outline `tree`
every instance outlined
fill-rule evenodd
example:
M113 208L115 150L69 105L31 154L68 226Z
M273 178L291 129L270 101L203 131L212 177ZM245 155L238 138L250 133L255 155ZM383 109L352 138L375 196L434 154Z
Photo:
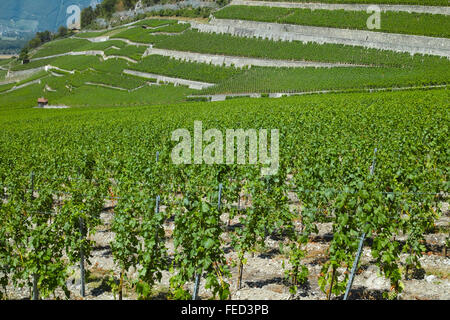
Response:
M231 1L229 0L216 0L215 2L221 7L225 6L226 5Z
M131 9L135 9L134 8L137 2L137 0L122 0L122 2L124 6L127 10Z
M36 37L31 40L30 40L28 44L29 48L35 48L39 47L42 43L41 39L38 37Z
M41 41L41 43L45 43L51 41L53 37L52 38L52 33L49 31L48 30L41 32L37 32L36 37L38 37Z
M82 10L81 15L81 27L83 28L93 23L94 20L96 19L97 15L92 8L93 7L88 7Z
M28 50L27 46L26 48L25 46L21 51L20 56L19 54L19 59L20 61L24 61L29 59Z
M68 29L66 27L62 26L60 26L58 30L57 36L60 37L65 37L68 33Z
M142 2L144 6L150 6L155 5L161 2L160 0L143 0Z
M115 8L117 3L117 0L104 0L101 5L102 16L103 15L107 17L111 17L114 12L115 12Z

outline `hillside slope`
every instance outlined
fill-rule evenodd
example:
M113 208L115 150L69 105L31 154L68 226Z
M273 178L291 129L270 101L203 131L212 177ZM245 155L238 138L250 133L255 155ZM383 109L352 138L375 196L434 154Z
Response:
M183 17L170 18L150 17L103 30L87 30L70 37L46 43L30 54L31 61L26 64L13 60L3 62L0 68L3 72L0 84L0 105L14 108L33 107L38 96L50 98L51 104L72 106L121 106L184 102L188 100L219 100L244 96L256 97L329 92L387 90L446 87L450 77L450 40L445 26L447 16L400 12L385 13L382 19L392 18L384 30L365 30L364 11L350 25L342 11L320 10L321 21L329 21L332 17L335 24L317 26L317 12L303 11L301 19L285 20L286 13L298 13L286 9L237 5L233 3L213 13L214 17L208 20ZM428 23L416 17L427 19ZM352 30L343 28L353 26Z

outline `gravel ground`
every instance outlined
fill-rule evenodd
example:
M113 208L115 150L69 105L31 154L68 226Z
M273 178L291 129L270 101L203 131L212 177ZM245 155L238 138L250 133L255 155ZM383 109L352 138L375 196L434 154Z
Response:
M252 299L269 300L285 300L289 299L308 300L323 300L327 297L320 289L317 281L321 266L326 259L326 252L329 245L328 237L323 237L332 231L331 223L318 224L319 230L318 236L307 244L307 255L303 262L307 265L309 272L308 283L299 289L295 295L289 294L289 284L284 278L283 262L286 258L279 252L279 242L271 238L267 238L267 248L263 251L246 255L247 263L244 267L242 288L236 291L238 270L237 266L231 268L232 278L228 279L231 291L231 299L240 300ZM428 300L433 299L450 300L450 256L444 257L442 253L447 233L426 234L428 252L420 259L423 269L410 280L403 280L405 287L404 292L399 295L399 299L418 300ZM115 298L111 288L113 276L117 280L119 276L119 271L114 262L111 254L110 243L114 238L114 234L110 230L113 215L113 211L105 211L101 214L102 224L91 238L97 243L90 264L87 268L90 273L87 283L85 300L111 300ZM369 247L364 247L361 259L361 266L355 278L350 299L382 299L382 292L390 290L389 281L379 276L377 268L373 263ZM66 281L71 294L71 299L83 299L80 295L80 275L78 267L73 266L73 275ZM170 272L164 270L162 279L155 289L155 299L165 299L169 286ZM30 299L30 288L15 289L9 286L8 293L10 299ZM168 251L171 256L174 251L173 242L170 236L173 230L173 221L165 224ZM444 208L444 214L436 224L440 229L448 230L450 218L447 204ZM123 299L138 299L133 289L125 284ZM207 299L212 295L205 288L202 280L199 293L201 299ZM237 258L236 252L229 250L225 250L227 260ZM133 279L136 275L136 270L130 270L127 276ZM188 283L187 288L193 291L193 283ZM62 291L57 293L58 298L64 298ZM222 218L226 221L228 215L224 214ZM112 203L108 203L105 207L111 207ZM332 297L339 300L343 297ZM231 225L238 221L234 220ZM406 257L402 256L403 262Z

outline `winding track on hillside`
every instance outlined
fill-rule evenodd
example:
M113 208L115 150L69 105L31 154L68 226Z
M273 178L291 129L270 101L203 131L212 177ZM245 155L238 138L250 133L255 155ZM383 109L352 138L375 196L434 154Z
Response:
M90 42L95 43L110 41L120 41L124 42L129 45L140 46L148 47L152 45L150 44L134 42L130 40L123 38L111 38L108 36L98 36L100 37L87 38L75 37L71 37L74 39L78 39L90 41Z
M98 87L100 87L112 89L116 90L123 91L130 93L140 89L148 85L153 85L155 84L147 83L145 84L140 86L133 89L128 89L111 85L109 85L101 83L86 82L83 84Z
M41 83L41 79L37 79L37 80L30 81L20 85L12 87L12 88L3 92L0 92L0 95L6 94L23 88L34 84Z
M126 56L110 55L109 56L105 55L104 51L96 50L92 50L88 51L84 51L70 52L59 54L48 56L37 58L31 59L30 62L48 59L66 56L76 56L80 55L91 56L101 56L104 60L115 59L123 59L135 64L137 63L137 61Z
M319 3L309 3L287 2L254 1L238 0L234 0L229 5L259 6L270 7L291 8L319 10L331 10L360 11L366 11L371 4L341 4ZM384 12L388 11L395 12L421 13L450 15L450 7L434 6L408 5L400 5L378 4L376 5Z
M274 67L302 68L309 67L324 67L328 68L337 67L367 67L363 65L359 65L338 63L327 63L308 61L297 61L254 58L238 56L233 56L209 54L192 52L180 51L154 48L150 48L144 53L143 57L151 55L157 55L169 57L179 60L186 60L191 62L204 63L220 66L233 66L240 68L247 66Z
M365 65L361 65L340 63L330 63L310 61L279 60L247 57L241 56L233 56L212 54L173 50L153 48L151 44L141 44L139 45L148 47L142 58L150 55L157 55L169 57L179 60L201 63L205 63L220 66L233 66L241 68L247 66L276 67L301 68L310 67L323 68L346 67L366 67ZM87 55L95 56L100 55L105 60L116 58L123 59L135 64L139 62L125 56L118 56L114 55L106 56L104 51L96 50L91 50L89 51L85 51L71 52L31 59L30 62L66 56ZM133 45L134 43L126 39L122 39L116 38L111 40L118 40L126 42Z
M66 70L55 66L48 65L40 67L31 69L17 71L10 71L9 81L5 81L4 83L0 83L0 85L9 84L16 82L24 77L29 77L41 71L48 71L51 75L57 75L50 70L56 70L67 73L74 74L75 71ZM14 86L14 87L6 91L0 93L0 95L17 90L30 85L37 83L39 83L42 78L36 80L27 82L23 84L18 86Z
M212 18L209 24L203 23L191 22L192 29L196 29L201 32L224 34L229 34L240 37L270 39L276 41L299 41L304 42L340 44L400 52L406 52L412 54L426 54L440 56L450 58L450 39L433 37L378 32L368 31L308 26L273 23L244 20L220 19Z
M133 70L126 70L122 70L125 75L126 74L144 78L151 79L156 79L157 83L163 82L164 83L172 83L176 85L180 85L187 86L191 89L200 90L210 87L214 86L216 84L210 83L197 81L184 79L180 78L172 77L156 74L139 71Z

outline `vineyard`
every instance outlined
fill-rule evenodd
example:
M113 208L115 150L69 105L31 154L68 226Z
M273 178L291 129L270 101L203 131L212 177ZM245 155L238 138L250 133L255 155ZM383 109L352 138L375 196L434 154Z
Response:
M159 74L163 74L169 76L176 76L183 78L208 82L217 83L227 79L233 78L238 75L246 71L238 68L230 68L220 67L202 63L191 63L179 61L166 57L155 55L146 56L140 63L134 65L130 65L129 69Z
M267 252L267 245L275 239L283 261L286 286L294 293L307 283L310 265L302 262L321 224L330 224L332 229L318 282L323 293L330 297L341 297L345 290L361 237L365 234L364 249L371 253L370 264L375 265L390 283L391 290L384 292L384 298L394 298L404 290L406 281L420 268L421 257L426 248L425 236L436 231L435 221L447 214L443 206L448 194L448 93L445 89L410 93L389 93L310 97L306 99L290 98L279 102L244 100L224 102L220 105L199 104L145 108L89 110L75 109L65 114L18 111L14 114L2 113L0 182L2 194L0 213L3 224L0 237L2 251L0 255L2 296L9 295L7 288L29 288L31 295L45 298L71 294L67 287L67 280L82 260L82 274L89 280L90 260L97 247L93 239L102 227L100 216L111 216L110 230L114 235L109 244L115 267L103 273L112 276L112 290L120 299L126 287L142 299L154 297L156 288L164 273L171 273L167 297L171 299L192 298L194 293L187 284L203 283L202 296L226 299L243 285L249 255ZM280 128L280 164L278 174L261 178L259 165L174 165L169 158L174 142L170 140L171 132L178 128L192 129L194 120L203 121L203 128ZM233 261L224 253L233 251Z
M339 10L333 11L321 10L298 9L240 6L241 5L233 5L225 8L215 13L215 17L221 19L229 19L250 20L314 26L366 30L367 28L366 22L368 17L366 12ZM374 31L420 35L438 37L449 37L450 23L448 17L444 15L415 14L404 12L385 12L380 15L383 22L380 29L374 29Z
M143 43L150 43L154 41L158 35L165 35L169 37L173 35L167 35L164 33L171 33L175 34L180 33L188 29L191 26L188 24L173 24L149 30L147 29L137 27L128 29L115 35L115 38L127 39L133 41Z
M15 57L0 62L0 300L27 299L259 300L449 299L450 274L449 149L449 102L450 56L448 0L381 0L309 1L290 0L303 5L234 2L218 5L209 16L179 17L188 10L158 12L151 11L113 19L103 26L92 24L79 31L57 37ZM367 12L359 6L309 10L313 4L384 4L380 30L367 30ZM174 162L176 150L190 159L179 165ZM229 137L229 131L241 129L249 138ZM434 6L412 11L394 5ZM270 165L278 168L273 175L261 175ZM194 144L181 149L182 138Z
M448 6L448 0L287 0L284 2L293 2L324 3L336 3L359 4L382 4L403 5L415 5L438 6ZM265 0L268 1L280 1L278 0Z
M115 48L110 48L104 51L106 56L123 56L128 57L135 60L140 60L145 52L147 48L140 46L142 47L139 47L131 45L128 45L118 50Z
M241 93L252 92L262 92L266 93L277 92L313 92L323 90L346 90L370 88L386 88L409 87L429 85L443 85L447 83L448 75L436 73L430 73L430 69L418 69L358 68L308 68L300 69L278 68L266 68L254 67L244 73L242 73L231 79L220 82L216 86L202 90L199 94ZM308 81L313 75L315 79L315 82Z
M444 71L448 68L448 60L433 56L413 55L389 51L334 44L303 43L298 41L286 42L252 38L245 38L224 34L210 34L189 30L184 33L176 36L158 36L154 41L154 47L165 49L180 50L203 53L220 54L239 56L285 60L301 60L327 62L339 62L343 63L395 67L400 67L411 66L418 67L424 64L433 65L441 63L447 66L443 67Z
M16 65L10 70L15 71L20 71L43 67L47 65L51 65L62 69L69 70L76 70L81 71L86 69L93 64L99 61L99 58L95 56L88 56L81 55L77 56L64 56L52 58L33 61L28 64Z
M172 19L144 19L128 25L115 27L109 30L82 32L73 37L49 42L31 53L31 61L25 65L13 60L2 61L1 72L5 74L8 69L13 72L6 84L0 85L0 93L4 92L3 103L8 106L23 106L32 104L41 90L57 104L77 106L106 106L112 101L113 105L139 105L189 101L191 95L256 94L318 92L334 90L354 91L381 88L400 88L446 86L449 75L449 58L429 55L424 55L340 44L293 41L275 41L270 39L250 38L237 35L199 32L189 23ZM195 92L180 85L175 87L155 85L147 86L148 81L143 77L144 88L134 85L134 79L127 84L119 78L130 70L190 81L198 81L215 85ZM248 10L259 10L258 7L240 7L232 5L220 10L215 14L243 14ZM282 64L306 62L312 64L305 67L274 67L278 61ZM89 81L85 74L93 70L101 72L93 81ZM246 65L253 58L259 59L263 66ZM340 64L338 68L321 65L321 63ZM287 8L265 8L261 10L279 10ZM445 23L438 23L433 15L434 22L445 28ZM306 18L313 22L313 18L309 13ZM397 21L396 27L404 25L401 21ZM229 62L221 64L226 55ZM162 97L163 92L175 94ZM46 75L42 75L44 67L48 70ZM152 53L151 48L157 49L156 54ZM239 59L248 59L243 64ZM158 55L165 51L167 56ZM30 74L21 76L22 71ZM176 50L175 54L166 50ZM92 37L104 37L96 40ZM109 95L110 99L102 99ZM36 78L36 71L40 76Z

